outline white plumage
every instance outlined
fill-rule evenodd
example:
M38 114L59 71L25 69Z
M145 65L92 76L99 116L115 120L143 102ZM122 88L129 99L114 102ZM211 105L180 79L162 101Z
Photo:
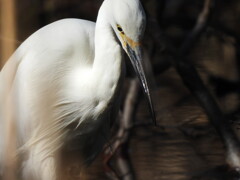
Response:
M86 163L90 162L101 150L109 135L110 121L114 120L118 110L118 100L123 82L124 66L122 48L127 52L143 84L146 93L151 101L141 63L139 44L145 25L145 16L139 0L105 0L100 9L96 25L92 22L76 19L66 19L55 22L42 28L29 37L15 52L1 71L0 78L0 164L0 169L4 170L4 158L7 152L6 145L6 127L7 121L12 121L16 127L17 141L17 152L21 159L22 176L24 180L54 180L58 178L56 173L59 155L63 149L67 149L80 151Z

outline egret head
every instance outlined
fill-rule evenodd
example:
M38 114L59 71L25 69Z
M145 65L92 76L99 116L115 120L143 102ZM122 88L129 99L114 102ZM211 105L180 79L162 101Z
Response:
M144 10L139 0L110 0L112 4L111 3L111 8L112 17L110 21L112 27L123 48L129 57L136 73L140 81L145 93L148 100L148 103L152 113L154 124L156 124L156 121L148 86L143 68L142 63L142 59L141 42L145 29L146 22L146 18Z
M139 46L145 30L146 18L144 10L139 0L111 0L112 2L112 15L111 25L123 47L126 51L127 45L129 45L133 47Z

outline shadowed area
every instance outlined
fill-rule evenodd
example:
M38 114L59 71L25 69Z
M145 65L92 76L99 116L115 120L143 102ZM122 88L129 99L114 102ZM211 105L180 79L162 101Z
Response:
M116 153L109 163L119 173L114 162L118 157L129 159L133 169L133 173L137 180L155 179L166 180L231 180L238 176L236 172L229 168L226 162L226 149L216 130L210 122L204 110L186 87L173 65L173 59L175 51L179 50L182 43L194 26L203 6L204 1L175 0L142 0L148 16L148 23L145 37L143 42L146 59L150 61L149 79L152 86L152 94L158 125L164 127L164 129L147 124L151 121L151 116L145 99L141 93L138 97L133 117L134 125L129 129L130 134L125 154ZM186 56L187 61L194 65L207 88L233 127L237 134L239 134L239 58L240 28L239 24L240 2L236 0L228 1L215 1L207 25L191 48ZM17 33L16 40L11 41L16 46L33 32L46 24L58 19L69 17L84 18L95 21L98 9L103 0L75 0L71 1L43 0L31 1L23 0L17 3L15 29ZM107 180L106 168L103 164L104 154L100 154L90 166L82 166L80 155L76 152L64 152L59 175L60 180ZM129 81L133 76L132 70L127 70L127 76L123 96L123 103L126 97ZM1 38L0 52L6 39ZM29 12L27 16L22 16L25 12ZM128 68L130 64L127 60L126 64ZM1 56L1 62L6 60ZM1 28L4 22L0 22ZM118 174L124 179L124 175Z

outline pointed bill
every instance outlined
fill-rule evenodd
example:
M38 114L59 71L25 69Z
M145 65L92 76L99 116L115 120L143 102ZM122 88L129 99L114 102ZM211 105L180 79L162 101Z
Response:
M142 62L142 58L140 46L136 46L133 48L126 44L126 51L130 59L136 73L141 83L140 83L144 91L144 93L148 101L148 105L151 111L152 117L152 118L154 125L157 125L156 120L155 111L154 113L153 105L149 89L145 74L143 68Z

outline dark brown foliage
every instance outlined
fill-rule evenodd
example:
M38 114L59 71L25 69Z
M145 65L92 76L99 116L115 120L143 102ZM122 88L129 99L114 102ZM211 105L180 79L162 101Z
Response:
M128 131L127 140L116 152L110 163L114 168L119 176L126 180L128 175L124 176L118 169L117 161L121 158L126 158L131 167L129 174L139 180L153 179L170 180L184 180L188 179L197 180L218 180L232 179L236 176L235 171L229 168L226 162L226 148L218 132L214 127L215 119L223 118L223 122L232 125L237 134L239 126L239 90L240 26L240 0L211 0L204 11L204 6L209 0L142 0L147 13L148 21L144 42L145 59L150 61L152 66L148 66L148 73L152 86L152 90L158 125L165 128L155 127L149 124L151 117L144 98L141 94L137 98L132 114L133 125ZM26 0L16 1L17 26L17 40L21 42L34 31L55 20L68 17L81 18L95 21L98 9L103 0L36 0L32 1ZM65 157L62 169L63 179L107 179L102 162L101 154L90 167L83 167L79 176L80 169L77 164L76 155L70 154ZM197 74L199 74L209 93L210 100L218 102L212 104L202 91L201 81L198 81ZM129 81L126 81L125 93L128 92ZM132 78L132 72L128 71L128 78ZM120 119L115 128L118 128L121 123ZM216 110L215 105L221 108Z

